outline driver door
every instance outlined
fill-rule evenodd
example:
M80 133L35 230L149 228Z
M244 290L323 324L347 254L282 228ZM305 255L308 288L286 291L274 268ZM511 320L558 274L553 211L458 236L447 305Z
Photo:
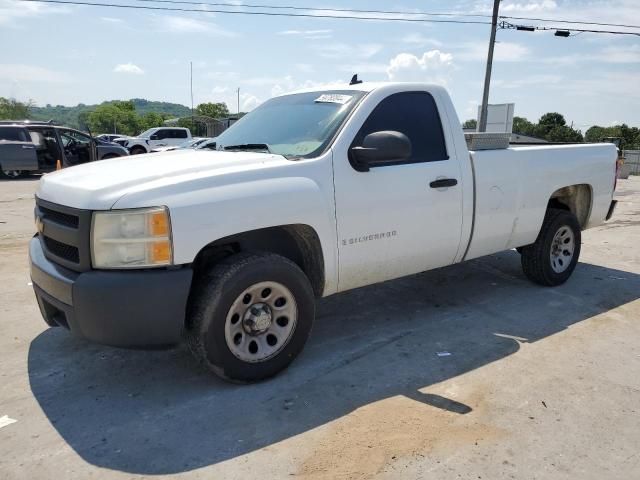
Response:
M448 148L439 113L434 99L427 91L394 93L381 101L374 109L346 149L344 144L334 154L336 215L338 231L339 265L339 290L342 291L447 265L454 262L460 243L462 219L462 188L459 164L453 151ZM403 133L412 143L411 156L403 161L390 161L373 166L366 172L356 170L349 159L349 149L361 146L366 135L383 131L393 131ZM435 181L448 178L454 186L440 187Z
M97 148L94 140L89 136L77 131L68 129L61 129L59 132L61 144L63 148L66 166L71 166L90 162L96 160L97 156Z

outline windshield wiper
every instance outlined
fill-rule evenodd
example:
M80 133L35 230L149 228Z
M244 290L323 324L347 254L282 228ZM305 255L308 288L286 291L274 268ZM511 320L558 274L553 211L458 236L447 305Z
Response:
M248 144L243 144L224 146L222 150L236 150L240 151L245 150L265 150L269 153L272 153L270 149L268 144L262 143L246 143Z

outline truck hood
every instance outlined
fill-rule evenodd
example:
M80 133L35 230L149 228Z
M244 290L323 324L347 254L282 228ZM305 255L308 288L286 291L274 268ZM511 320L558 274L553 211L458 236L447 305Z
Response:
M99 161L67 168L53 173L43 175L36 194L38 198L55 203L79 209L106 210L112 208L117 201L129 193L152 189L161 184L167 185L230 175L262 169L268 165L287 164L291 162L279 155L253 152L231 152L196 150L179 150L169 152L146 154Z

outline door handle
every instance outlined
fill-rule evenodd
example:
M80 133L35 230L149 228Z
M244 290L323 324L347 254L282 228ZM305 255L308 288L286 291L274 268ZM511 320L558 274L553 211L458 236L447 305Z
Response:
M444 179L440 179L433 181L429 184L431 188L443 188L452 187L458 184L457 179L445 178Z

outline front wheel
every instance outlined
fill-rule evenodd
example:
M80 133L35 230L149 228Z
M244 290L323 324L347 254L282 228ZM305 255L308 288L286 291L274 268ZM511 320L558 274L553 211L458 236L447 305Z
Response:
M0 169L0 178L12 180L10 179L16 179L21 178L25 176L25 172L20 170L6 170L2 169L1 171Z
M142 147L134 147L130 150L130 154L133 155L135 155L147 153L147 151Z
M547 212L541 230L535 243L522 247L521 262L524 273L533 282L546 286L556 286L566 282L573 272L578 261L581 247L581 233L580 226L575 216L569 211L551 208Z
M273 376L288 366L303 348L310 333L315 313L314 295L308 278L296 264L284 257L274 254L240 254L232 256L218 264L196 281L191 297L187 320L186 339L194 355L216 374L225 379L240 382L253 382Z

